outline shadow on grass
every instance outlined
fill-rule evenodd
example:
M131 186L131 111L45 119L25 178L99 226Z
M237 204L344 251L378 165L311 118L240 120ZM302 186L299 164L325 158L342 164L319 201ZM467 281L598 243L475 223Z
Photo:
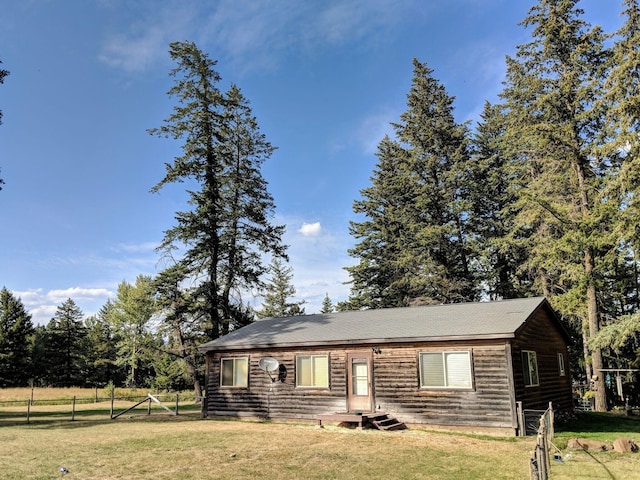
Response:
M576 414L575 418L556 426L556 434L560 434L564 436L571 434L625 433L634 433L640 436L640 417L627 416L620 414L597 412L583 412Z
M34 409L30 412L28 421L26 411L4 411L0 409L0 427L5 426L45 429L75 429L93 426L99 424L118 422L156 422L179 421L192 421L201 418L200 405L189 405L180 407L178 416L174 416L160 408L152 408L149 415L146 406L135 409L115 419L111 419L109 409L100 408L92 409L84 409L76 411L74 416L71 410L47 411L38 411ZM114 415L119 413L121 410L114 410Z

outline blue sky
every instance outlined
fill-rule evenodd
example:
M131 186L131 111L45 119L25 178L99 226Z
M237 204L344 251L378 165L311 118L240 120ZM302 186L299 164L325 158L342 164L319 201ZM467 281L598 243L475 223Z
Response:
M149 136L147 129L161 126L175 102L165 94L172 85L168 43L187 39L218 61L222 90L235 82L250 101L262 132L278 149L262 169L276 204L276 224L284 224L298 300L306 300L306 313L318 312L326 292L334 302L348 298L346 266L356 263L346 252L354 244L347 227L354 218L351 205L366 185L376 162L376 146L405 109L414 57L427 64L455 98L456 119L476 121L485 100L495 101L504 75L504 58L529 39L529 33L518 25L533 2L516 0L329 0L319 1L287 0L140 0L0 0L0 59L11 74L0 87L0 108L4 114L0 134L0 176L6 183L0 194L0 283L20 297L36 323L47 323L61 303L71 297L87 315L93 314L114 294L120 281L134 282L138 274L153 275L164 267L154 249L174 222L174 211L185 209L185 189L173 185L154 195L148 192L164 175L164 164L180 153L180 142ZM619 26L620 0L583 0L587 20L611 31ZM246 300L261 303L248 292Z

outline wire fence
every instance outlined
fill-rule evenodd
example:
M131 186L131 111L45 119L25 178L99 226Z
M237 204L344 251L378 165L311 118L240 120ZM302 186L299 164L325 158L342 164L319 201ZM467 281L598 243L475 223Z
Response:
M0 424L11 424L60 421L92 420L116 419L125 413L150 415L157 411L175 416L180 414L195 415L201 415L201 397L196 397L193 393L189 394L182 392L171 393L121 394L117 395L112 391L110 396L99 395L96 389L94 396L74 396L61 398L34 398L33 392L29 398L22 400L0 400Z
M530 480L548 480L550 468L550 450L554 436L554 412L551 402L548 408L539 417L535 450L531 453L530 462Z

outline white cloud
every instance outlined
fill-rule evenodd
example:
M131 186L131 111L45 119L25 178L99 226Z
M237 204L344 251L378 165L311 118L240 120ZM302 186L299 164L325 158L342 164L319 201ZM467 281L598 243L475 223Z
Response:
M256 70L270 69L278 65L284 55L302 53L308 54L323 46L338 46L350 43L360 43L367 49L377 42L384 42L384 34L397 24L396 20L417 13L414 0L398 0L390 5L389 0L373 0L357 3L340 0L321 2L292 2L288 0L272 0L257 2L253 0L223 0L216 2L199 2L184 0L160 8L153 2L130 24L122 26L120 31L109 34L99 58L110 66L130 72L141 72L159 60L168 61L167 46L172 41L188 39L197 42L200 48L216 52L212 57L234 63L237 68ZM366 36L367 42L361 43Z
M303 223L301 228L297 231L304 236L316 236L320 235L321 231L321 225L319 221L314 223Z
M89 316L95 313L108 299L114 295L112 291L106 288L90 288L72 287L65 289L53 289L46 292L40 288L23 291L12 291L14 296L19 298L27 311L31 314L33 323L37 325L47 324L55 314L59 306L70 297L83 312L85 317Z
M50 290L46 295L46 299L55 302L61 303L65 301L69 298L73 299L75 301L83 301L101 299L106 299L114 294L112 292L104 288L88 288L73 287L65 289L58 289Z

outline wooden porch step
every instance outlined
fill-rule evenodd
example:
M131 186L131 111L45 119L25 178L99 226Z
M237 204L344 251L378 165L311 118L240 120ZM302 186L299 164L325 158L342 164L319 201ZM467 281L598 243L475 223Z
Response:
M397 430L406 429L406 425L395 418L391 417L385 414L380 418L372 420L373 425L378 429L387 431L392 430Z

